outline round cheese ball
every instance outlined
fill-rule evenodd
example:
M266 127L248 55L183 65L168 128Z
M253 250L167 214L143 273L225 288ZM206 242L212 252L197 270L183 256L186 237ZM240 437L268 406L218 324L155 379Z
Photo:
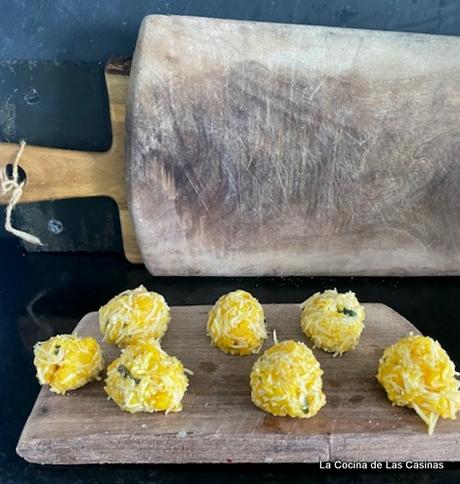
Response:
M460 409L460 383L455 377L456 373L454 364L439 343L431 338L419 335L415 336L411 334L385 349L384 353L379 362L377 378L385 390L388 398L395 405L413 408L428 427L428 434L432 434L439 417L455 419L457 413Z
M104 341L123 347L142 339L149 338L161 339L166 332L170 319L170 310L163 296L155 292L147 291L145 287L141 285L137 288L132 290L128 290L114 297L106 304L99 309L99 321L101 333L104 335Z
M265 338L267 337L266 332L263 308L256 298L249 293L243 290L237 290L221 296L211 310L209 314L207 325L207 332L211 339L212 343L223 351L233 355L247 355L258 352L262 346Z
M167 354L154 339L139 341L123 349L120 357L115 360L108 366L104 389L109 397L123 410L130 413L143 412L178 412L182 410L182 399L188 386L188 380L182 363L176 358Z
M339 293L335 289L315 294L306 300L301 306L301 326L304 333L307 337L311 338L315 346L332 353L336 356L353 349L357 346L359 339L364 327L364 321L365 315L364 308L360 303L353 292Z
M312 352L305 344L291 340L277 343L263 353L254 364L250 375L251 397L254 404L263 410L276 416L287 416L301 418L309 418L315 415L326 403L326 399L322 389L322 376L323 372L317 360Z
M80 337L73 335L58 335L43 342L38 342L34 347L34 362L37 372L37 377L41 385L49 385L51 391L60 394L64 394L68 391L80 388L92 380L100 380L99 375L104 367L102 352L100 347L93 337Z

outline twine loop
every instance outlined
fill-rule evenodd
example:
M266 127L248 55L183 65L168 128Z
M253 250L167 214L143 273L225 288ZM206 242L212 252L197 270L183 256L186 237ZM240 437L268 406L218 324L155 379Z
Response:
M26 141L20 140L19 148L12 165L12 176L9 178L7 171L7 166L4 167L0 175L0 184L1 194L4 195L11 193L9 202L6 208L6 214L4 227L6 231L31 244L43 246L43 244L39 238L33 235L13 227L11 222L12 212L22 196L25 180L19 182L19 162L26 145Z

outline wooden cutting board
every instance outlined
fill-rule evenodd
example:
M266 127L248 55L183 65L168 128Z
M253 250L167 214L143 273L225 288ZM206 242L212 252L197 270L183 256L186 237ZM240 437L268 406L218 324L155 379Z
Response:
M149 16L143 21L132 66L127 117L127 193L137 239L146 267L154 274L202 275L385 274L460 274L460 38L401 33L184 17Z
M433 435L428 437L425 425L412 409L391 406L375 377L378 361L385 347L411 332L419 333L414 326L390 308L381 304L366 304L366 326L357 349L338 358L319 350L313 350L324 370L323 381L328 404L312 419L295 419L271 416L256 408L250 401L249 373L257 356L232 357L211 346L206 335L206 322L209 306L172 307L172 322L163 342L164 349L180 358L186 367L194 371L181 414L126 414L105 397L103 382L92 383L66 396L58 396L43 387L18 442L17 453L30 462L49 464L115 463L149 463L312 462L335 460L460 460L460 421L440 420ZM309 343L299 330L300 306L296 304L273 304L264 306L269 330L276 329L279 340L294 339ZM83 318L74 330L80 335L91 335L100 340L96 313L90 313ZM102 345L108 363L119 354L117 348Z
M174 16L148 16L142 24L130 80L130 94L126 107L129 68L124 64L110 64L107 74L114 142L108 153L92 153L27 146L20 164L28 176L22 201L106 195L118 202L126 258L133 262L144 262L151 273L159 275L431 275L460 274L460 157L460 39L454 37ZM0 142L0 163L12 161L17 146Z

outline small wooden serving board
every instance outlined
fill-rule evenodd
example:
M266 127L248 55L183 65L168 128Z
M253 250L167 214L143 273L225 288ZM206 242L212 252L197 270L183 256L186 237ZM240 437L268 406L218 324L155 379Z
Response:
M433 436L427 436L425 425L413 410L391 406L375 377L378 361L385 347L411 332L419 333L414 326L390 308L381 304L366 304L366 327L356 350L337 358L318 349L313 350L324 370L323 381L328 404L312 419L294 419L266 414L253 405L250 398L249 374L257 355L246 357L228 356L210 345L206 332L208 306L185 306L172 308L172 320L162 345L166 351L179 357L187 368L193 370L182 412L173 414L126 414L106 398L101 380L64 396L57 396L46 388L42 389L20 438L17 449L18 454L30 462L48 464L115 463L148 463L313 462L331 460L460 460L460 420L440 420ZM270 331L276 328L278 340L293 339L312 345L301 332L299 323L300 307L296 304L276 304L263 306ZM96 312L85 315L74 330L80 335L90 335L100 339ZM103 344L105 358L108 363L120 353L117 348ZM264 346L264 350L272 344L271 336Z

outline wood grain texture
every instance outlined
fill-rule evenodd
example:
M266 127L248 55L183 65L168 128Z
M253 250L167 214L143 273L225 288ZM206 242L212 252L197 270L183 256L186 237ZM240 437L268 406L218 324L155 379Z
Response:
M357 349L338 358L319 350L313 350L324 370L323 381L328 404L312 419L295 419L271 416L256 408L250 401L249 373L257 356L241 357L230 356L211 346L206 333L206 322L209 306L172 307L172 322L163 342L164 349L180 358L186 367L194 371L184 402L184 411L176 414L126 414L105 397L103 382L92 383L66 396L57 396L44 387L40 393L17 446L17 452L28 461L49 464L110 463L265 462L316 462L320 460L460 460L460 421L439 421L434 435L428 437L425 425L413 410L391 406L375 377L378 361L385 347L411 332L418 333L414 326L391 309L381 304L366 304L366 326ZM269 331L276 329L279 340L292 339L307 342L300 329L300 306L296 304L264 305ZM91 335L100 340L96 313L90 313L82 319L74 331L81 335ZM119 354L116 348L102 345L107 363ZM264 350L272 343L266 341Z
M112 147L106 152L88 152L27 145L19 164L26 172L27 180L20 203L59 199L99 196L109 196L116 201L119 211L124 251L127 259L133 262L142 262L131 221L125 194L125 158L124 154L125 116L130 64L130 60L118 60L108 64L106 70L106 81L109 97L109 102L112 130ZM17 153L18 144L0 143L0 161L2 165L12 161ZM1 200L7 204L7 197Z
M143 21L131 72L127 129L128 199L145 265L155 274L202 275L283 275L287 274L384 275L460 274L460 156L460 39L452 37L184 17L149 16Z

